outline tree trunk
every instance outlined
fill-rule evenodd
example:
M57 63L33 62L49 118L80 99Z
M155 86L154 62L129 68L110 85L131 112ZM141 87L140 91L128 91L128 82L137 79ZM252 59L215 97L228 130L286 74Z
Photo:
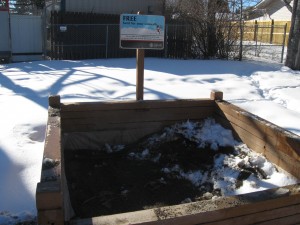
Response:
M289 36L289 40L286 60L285 65L294 70L300 70L300 5L299 0L294 0L293 8L293 12L292 16L291 25Z
M240 38L239 54L239 61L242 61L243 55L243 39L244 31L243 16L243 0L240 0L240 17L239 22Z

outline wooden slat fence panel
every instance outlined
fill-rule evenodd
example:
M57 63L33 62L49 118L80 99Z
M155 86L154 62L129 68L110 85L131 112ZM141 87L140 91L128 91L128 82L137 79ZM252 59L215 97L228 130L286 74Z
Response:
M245 29L244 40L249 41L256 41L266 43L281 45L283 43L284 39L285 26L287 26L286 28L287 34L286 32L285 45L286 47L288 43L288 38L289 34L288 33L290 29L291 22L289 21L277 21L271 20L273 21L249 21L245 22Z

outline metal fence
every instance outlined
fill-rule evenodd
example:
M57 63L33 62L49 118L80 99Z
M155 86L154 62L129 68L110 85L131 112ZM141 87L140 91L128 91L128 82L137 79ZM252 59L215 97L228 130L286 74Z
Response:
M119 46L119 31L118 16L104 16L96 17L96 15L84 14L77 17L73 15L68 16L52 13L51 20L47 26L46 47L45 55L51 59L69 59L73 60L82 59L105 58L111 58L134 57L136 53L134 50L122 49ZM265 24L261 25L257 24L245 24L243 30L243 57L259 57L268 58L279 62L283 62L285 49L287 26L283 25ZM164 50L146 50L145 55L149 57L181 58L188 59L198 57L194 50L194 43L191 26L182 24L166 24L165 37L165 46ZM239 52L239 40L237 40L236 45L233 51ZM105 21L113 21L113 24L101 24ZM89 21L89 24L78 23L83 21L85 22ZM239 28L235 28L237 33Z
M288 35L287 31L289 28L287 23L282 23L279 25L275 25L273 21L269 24L265 22L263 23L258 23L256 22L251 24L249 22L244 25L243 46L244 56L251 56L270 59L274 61L278 61L282 63L284 59L287 44L288 40Z
M80 59L103 58L111 58L134 57L136 51L128 49L120 49L119 44L119 24L55 24L49 26L47 30L47 48L46 55L51 59ZM164 50L146 50L145 52L146 56L153 57L184 58L193 58L191 51L192 39L191 30L189 26L179 25L166 25L165 47Z

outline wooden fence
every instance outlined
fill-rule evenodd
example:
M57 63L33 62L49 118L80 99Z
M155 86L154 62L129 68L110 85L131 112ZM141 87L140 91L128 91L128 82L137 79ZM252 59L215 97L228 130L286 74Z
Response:
M288 43L288 37L291 24L291 22L289 21L276 21L273 20L269 21L249 21L245 22L244 36L244 40L249 41L256 41L264 43L274 44L281 45L284 43L286 47Z

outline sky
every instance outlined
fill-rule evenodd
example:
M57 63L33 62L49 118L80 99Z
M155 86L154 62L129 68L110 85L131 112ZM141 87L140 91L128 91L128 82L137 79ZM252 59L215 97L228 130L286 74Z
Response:
M0 225L14 224L19 221L31 219L36 216L35 201L35 193L36 185L39 181L43 156L44 138L47 120L48 96L59 94L63 102L73 102L131 100L135 99L136 63L135 58L127 59L102 59L75 61L42 61L15 63L0 66L0 200ZM209 98L211 90L223 91L224 99L300 136L300 71L294 71L278 63L270 61L246 61L198 60L181 60L150 58L145 58L144 100L161 99L180 99Z

